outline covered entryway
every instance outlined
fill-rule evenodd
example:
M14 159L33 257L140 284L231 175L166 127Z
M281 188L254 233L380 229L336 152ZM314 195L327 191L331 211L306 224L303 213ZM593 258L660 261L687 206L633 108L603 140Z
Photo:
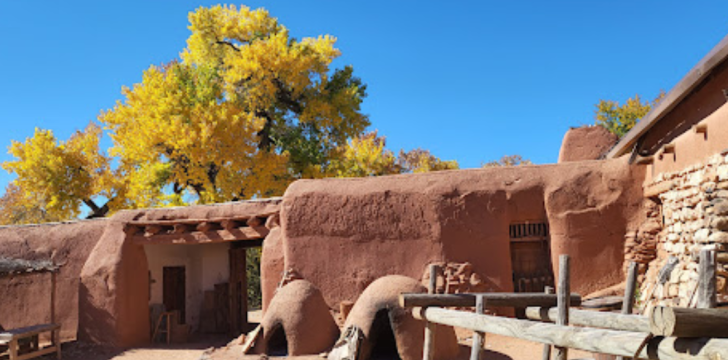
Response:
M127 233L137 243L143 245L149 271L149 297L151 334L170 333L169 341L183 341L189 333L227 333L236 336L251 329L247 319L248 305L248 288L246 265L246 255L249 249L261 246L268 229L264 226L267 216L257 216L244 218L190 219L146 221L135 221L127 224ZM164 340L163 336L155 336L155 340ZM170 316L170 326L165 316Z

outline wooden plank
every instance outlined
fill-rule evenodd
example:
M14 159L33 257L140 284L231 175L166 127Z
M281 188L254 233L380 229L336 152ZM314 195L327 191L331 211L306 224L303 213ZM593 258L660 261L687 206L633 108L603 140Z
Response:
M650 318L650 330L654 335L663 336L688 337L715 337L724 338L728 337L728 310L718 309L696 309L684 308L656 307L651 314Z
M650 322L647 317L639 315L629 315L607 312L602 312L576 309L572 308L570 311L570 324L574 325L616 330L650 333ZM526 317L529 319L550 322L556 322L558 313L557 308L548 308L530 307L526 309Z
M190 244L213 243L217 243L242 240L256 240L265 238L270 230L262 226L260 227L243 227L231 230L222 229L205 232L198 231L181 234L159 234L151 236L142 235L138 234L132 237L133 241L140 244Z
M423 360L434 360L435 329L436 324L430 322L426 322L424 338ZM435 295L436 291L437 282L437 278L439 274L439 266L435 264L430 264L430 276L428 290L428 295Z
M698 297L697 307L705 309L710 308L715 308L717 304L716 267L715 251L705 249L700 252L699 274Z
M474 331L472 340L470 360L479 360L483 358L483 353L485 337L485 333L476 331ZM485 302L482 295L478 295L480 296L476 296L475 314L485 314Z
M238 221L244 224L252 217L257 217L263 219L278 213L274 212L272 213L264 213L253 216L242 216L220 217L205 219L200 218L196 219L184 219L162 220L153 220L131 221L126 224L132 226L139 226L143 227L149 225L172 226L176 224L187 224L194 225L206 222L220 223L226 220L231 220Z
M638 271L639 263L632 261L629 266L622 308L622 314L632 314L637 283Z
M405 307L424 307L428 306L451 307L474 307L476 302L476 296L482 295L488 306L511 307L517 307L525 308L530 306L549 307L557 306L557 295L553 294L535 293L479 293L457 294L432 294L404 293L400 295L399 302L400 306ZM581 304L581 295L573 293L570 298L571 304L577 306Z
M495 316L474 314L469 312L430 307L428 308L413 308L413 314L415 318L440 324L517 338L525 340L597 353L631 357L640 349L648 334L644 333L609 330L557 325ZM649 340L644 348L637 354L637 358L664 360L705 360L728 359L728 339L706 338L692 338L656 337Z
M570 295L570 259L568 255L560 255L559 260L559 275L557 291L557 320L555 324L565 326L569 324ZM567 360L568 356L568 347L556 346L554 349L554 356L555 360Z

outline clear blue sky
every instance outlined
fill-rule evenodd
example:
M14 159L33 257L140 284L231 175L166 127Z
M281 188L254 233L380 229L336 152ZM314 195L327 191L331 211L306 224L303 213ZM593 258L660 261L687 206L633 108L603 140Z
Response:
M515 152L537 163L555 163L563 134L569 127L593 123L593 105L600 99L622 100L637 93L652 99L661 89L668 90L728 32L728 2L642 1L333 1L248 1L248 7L265 7L298 37L328 34L336 36L343 54L335 66L354 65L357 74L369 85L363 111L370 115L372 128L387 136L390 149L424 147L444 159L456 159L464 168L477 167L482 163ZM169 0L165 1L3 1L0 5L0 141L0 161L10 160L5 150L12 139L22 140L32 135L35 127L50 128L63 140L120 99L120 87L140 82L143 69L178 58L188 36L187 14L196 8L218 2ZM0 170L0 194L13 177Z

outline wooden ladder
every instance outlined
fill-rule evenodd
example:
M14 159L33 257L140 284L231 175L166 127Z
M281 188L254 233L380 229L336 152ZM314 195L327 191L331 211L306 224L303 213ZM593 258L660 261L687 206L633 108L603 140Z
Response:
M159 315L152 340L153 342L157 341L159 334L166 334L166 340L167 344L171 344L172 317L173 318L175 312L163 312Z

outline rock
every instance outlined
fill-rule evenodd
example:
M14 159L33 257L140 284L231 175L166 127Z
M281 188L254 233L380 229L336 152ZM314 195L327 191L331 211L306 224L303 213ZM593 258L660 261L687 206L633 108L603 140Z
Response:
M712 234L708 237L708 241L710 242L717 243L728 243L728 232L718 231Z
M728 165L722 165L717 167L717 172L719 180L723 181L724 180L728 180Z
M717 183L716 188L722 190L728 190L728 181L724 181Z
M710 226L715 229L724 231L728 230L728 217L713 217L711 221L710 222Z
M707 242L710 235L710 230L708 229L701 229L697 231L696 231L694 235L694 241L699 242Z

